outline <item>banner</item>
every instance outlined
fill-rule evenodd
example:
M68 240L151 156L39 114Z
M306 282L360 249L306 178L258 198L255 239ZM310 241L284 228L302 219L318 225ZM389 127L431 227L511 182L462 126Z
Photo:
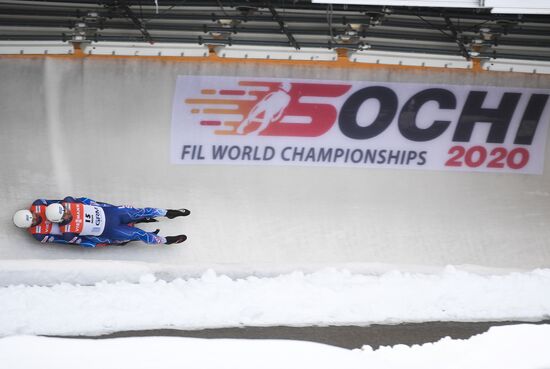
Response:
M178 76L174 98L171 135L171 162L175 164L231 164L333 166L498 172L543 174L545 147L550 117L549 90L501 87L369 82L205 76Z

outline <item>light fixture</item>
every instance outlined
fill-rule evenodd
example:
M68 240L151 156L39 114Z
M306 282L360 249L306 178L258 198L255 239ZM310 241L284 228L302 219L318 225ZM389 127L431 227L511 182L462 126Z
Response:
M461 56L421 53L396 52L371 50L361 51L348 52L348 59L352 62L375 64L380 64L427 67L454 68L468 69L472 68L472 62L467 60Z
M351 43L356 43L360 38L360 34L363 30L363 24L358 23L354 23L352 24L347 24L345 30L341 33L336 36L336 40L340 43L346 44Z
M82 42L86 40L87 28L87 24L84 22L76 22L74 25L74 30L72 36L72 42Z
M221 26L228 28L229 28L238 22L232 19L219 19L218 22Z
M51 55L55 54L60 55L74 54L74 49L72 44L68 42L58 41L0 41L0 54L7 55Z
M287 60L331 61L337 60L337 52L333 49L331 50L323 48L309 48L305 47L298 50L292 47L264 47L241 45L233 45L229 46L221 46L215 47L215 51L218 56L224 58L260 59Z
M225 30L214 30L209 32L211 36L215 38L216 39L221 39L225 38L230 35L231 31L231 29L241 23L241 21L237 19L218 19L217 22L218 26L222 27Z
M362 30L363 28L363 24L359 23L348 23L347 26L350 29L358 32Z
M490 28L484 27L482 28L479 29L479 30L481 37L485 40L491 40L494 36L494 34L492 33Z
M169 43L156 43L152 44L144 42L128 43L130 42L93 42L84 46L83 53L90 55L113 55L136 56L165 56L188 57L204 57L208 56L209 52L208 46L195 44Z

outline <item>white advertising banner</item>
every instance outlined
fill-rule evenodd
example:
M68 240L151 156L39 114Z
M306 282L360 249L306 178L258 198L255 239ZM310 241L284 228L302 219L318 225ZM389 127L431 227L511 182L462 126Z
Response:
M175 164L231 164L329 166L501 172L541 174L544 166L545 147L550 119L550 90L504 87L341 81L205 76L178 76L173 105L171 140L171 161Z

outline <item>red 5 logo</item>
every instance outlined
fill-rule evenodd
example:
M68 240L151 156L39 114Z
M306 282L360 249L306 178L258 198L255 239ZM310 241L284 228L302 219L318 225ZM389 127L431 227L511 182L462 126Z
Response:
M299 101L304 97L339 97L349 91L352 85L336 85L309 83L290 83L291 87L288 92L289 98L288 104L285 108L278 120L267 126L259 135L272 136L286 136L315 137L320 136L327 132L335 123L338 113L337 109L331 104L323 103L303 102ZM280 123L284 116L295 116L310 118L310 123Z
M349 91L352 85L311 83L272 82L256 81L240 81L237 89L205 89L200 91L204 97L185 99L186 103L193 106L190 112L201 116L199 123L203 126L222 127L213 132L220 135L294 136L313 137L320 136L329 130L335 123L338 113L336 109L332 104L315 102L303 102L304 97L339 97ZM242 116L241 120L235 120L234 116ZM242 98L254 95L254 99Z

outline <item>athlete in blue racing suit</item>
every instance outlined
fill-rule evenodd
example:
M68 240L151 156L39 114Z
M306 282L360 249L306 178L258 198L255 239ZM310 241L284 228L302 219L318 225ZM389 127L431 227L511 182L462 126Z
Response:
M46 219L45 211L47 206L54 203L61 203L63 200L57 200L37 199L32 204L29 210L33 222L27 228L28 232L38 241L42 243L51 243L68 244L68 242L61 233L59 225L51 222ZM86 247L94 247L100 245L116 244L121 245L130 241L131 240L118 241L114 243L109 239L101 237L97 237L90 241L86 236L82 236L79 245ZM86 201L86 198L80 198L76 201ZM146 219L141 222L151 222L151 219Z
M136 208L128 206L117 206L92 200L87 198L80 198L66 197L63 201L64 214L59 225L65 241L87 247L94 247L100 244L118 244L136 240L142 241L148 244L170 244L184 242L188 238L184 235L162 237L158 235L158 230L154 232L147 232L139 228L133 226L134 223L157 221L152 218L165 216L170 219L181 216L186 216L190 214L190 211L186 209L178 209L178 210L154 208ZM73 220L73 215L70 209L78 204L100 207L104 211L105 223L103 231L98 235L82 235L75 231L75 227L71 227Z

